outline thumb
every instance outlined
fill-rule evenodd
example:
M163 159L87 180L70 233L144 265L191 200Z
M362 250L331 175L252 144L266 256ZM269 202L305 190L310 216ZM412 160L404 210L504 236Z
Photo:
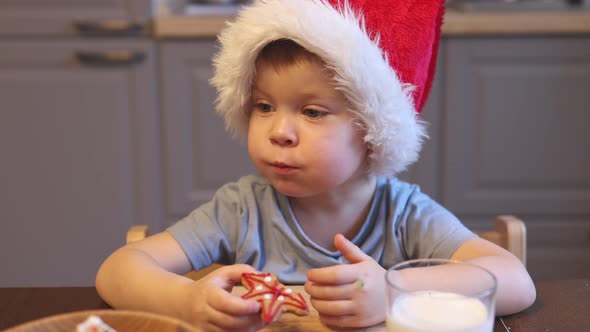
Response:
M372 258L364 253L360 248L347 239L341 234L337 234L334 238L334 244L337 250L343 254L344 258L350 262L351 264L358 263L369 260L372 260Z
M241 281L242 274L249 272L258 272L254 267L244 264L236 264L234 265L223 266L212 272L211 271L211 276L213 277L211 281L217 286L229 290L237 283Z

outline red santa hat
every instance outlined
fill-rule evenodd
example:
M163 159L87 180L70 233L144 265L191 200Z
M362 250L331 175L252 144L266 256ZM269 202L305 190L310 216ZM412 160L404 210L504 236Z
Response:
M365 140L370 150L370 168L373 173L389 175L400 172L417 160L423 140L426 136L424 123L420 120L418 115L428 95L434 73L443 12L443 0L257 0L240 11L237 17L219 36L220 50L214 59L214 76L210 82L218 91L216 109L224 118L227 128L235 135L246 139L248 127L248 107L255 70L255 61L261 49L270 42L280 39L290 39L321 58L334 73L336 83L352 104L351 112L360 120L366 133Z

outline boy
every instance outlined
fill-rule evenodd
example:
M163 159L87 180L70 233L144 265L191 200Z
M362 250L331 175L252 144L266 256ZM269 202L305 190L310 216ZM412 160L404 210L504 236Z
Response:
M245 271L273 272L284 283L302 283L325 324L346 327L370 326L385 321L385 270L397 262L414 258L432 257L464 260L486 267L498 278L497 311L499 315L520 311L532 303L536 294L527 271L514 255L470 233L452 214L414 187L392 177L416 160L425 132L416 115L425 101L434 68L442 11L442 0L379 1L259 0L242 10L235 22L220 35L221 50L215 60L215 75L212 82L219 92L217 108L233 133L247 139L249 155L262 176L248 176L222 187L213 199L165 231L120 249L105 261L97 276L97 288L102 297L115 308L140 309L168 314L190 321L205 331L255 330L261 327L258 303L231 296L228 292ZM215 262L228 265L195 282L180 275L193 269L199 270Z

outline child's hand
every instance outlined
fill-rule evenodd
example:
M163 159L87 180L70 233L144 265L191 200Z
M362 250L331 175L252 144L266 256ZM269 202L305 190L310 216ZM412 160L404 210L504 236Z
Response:
M259 314L260 306L256 301L250 300L246 300L230 294L235 283L240 281L243 272L258 272L250 266L241 264L222 267L212 272L203 278L190 284L188 294L188 304L187 308L188 316L188 320L202 331L256 331L260 329L264 326Z
M351 264L309 270L307 275L308 281L305 285L305 290L310 296L310 302L318 312L322 322L330 325L342 327L364 327L382 323L385 319L385 303L386 299L385 270L374 260L342 235L338 234L334 239L335 246Z

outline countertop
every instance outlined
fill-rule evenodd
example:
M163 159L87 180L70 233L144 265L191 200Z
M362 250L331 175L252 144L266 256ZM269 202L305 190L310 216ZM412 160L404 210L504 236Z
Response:
M443 36L505 35L540 35L555 34L559 35L570 34L581 35L586 34L590 35L590 11L547 11L493 12L487 11L471 12L452 10L448 9L445 15L442 31ZM233 19L233 15L220 15L216 16L206 15L181 15L176 14L158 16L154 19L153 34L155 38L163 39L190 38L212 38L223 29L227 20Z

